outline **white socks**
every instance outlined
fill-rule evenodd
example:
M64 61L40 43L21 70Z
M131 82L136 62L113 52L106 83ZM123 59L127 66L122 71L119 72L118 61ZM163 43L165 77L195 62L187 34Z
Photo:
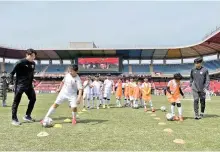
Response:
M175 106L173 105L171 105L171 112L174 117L175 114Z
M182 116L182 107L178 107L178 110L179 116Z
M75 118L76 118L76 112L72 112L72 117Z
M50 116L51 114L55 112L55 108L52 106L51 106L46 115L45 118Z

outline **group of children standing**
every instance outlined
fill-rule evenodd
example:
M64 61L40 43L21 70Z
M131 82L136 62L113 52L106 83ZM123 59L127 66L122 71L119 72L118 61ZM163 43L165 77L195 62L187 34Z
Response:
M91 77L87 77L86 81L84 81L83 86L84 90L83 97L83 106L89 108L95 108L95 105L98 110L101 104L105 108L111 108L109 107L111 95L115 95L116 103L116 107L130 107L134 108L143 107L145 112L148 111L147 106L149 104L151 112L155 112L155 108L153 106L151 94L151 83L147 77L142 79L140 78L135 81L132 77L125 79L118 77L118 81L114 83L112 79L111 81L109 76L104 80L102 80L97 77L92 81ZM182 108L180 100L180 96L184 96L180 86L180 80L182 79L182 75L179 73L175 73L173 79L169 81L165 93L167 98L171 105L171 112L173 115L175 120L183 120L182 112ZM177 106L179 117L175 116L175 106ZM121 100L124 96L124 102ZM94 104L96 100L96 105Z

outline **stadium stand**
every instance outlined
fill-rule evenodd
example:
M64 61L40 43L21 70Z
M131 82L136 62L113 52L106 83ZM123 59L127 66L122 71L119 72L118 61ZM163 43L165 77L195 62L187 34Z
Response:
M42 81L38 83L38 84L35 88L35 90L48 91L56 91L56 90L59 86L61 82L62 81Z
M139 65L131 65L132 67L132 73L135 74L148 74L150 71L149 65L145 64L141 64Z
M40 64L42 65L36 65L36 68L35 69L36 73L39 73L43 71L47 66L48 65L44 65Z
M62 73L66 71L67 67L67 65L62 65L58 64L60 65L51 64L51 66L50 64L45 72L48 73Z
M14 66L14 64L9 63L5 63L5 71L7 72L11 72Z
M129 71L129 65L123 65L122 73L123 72L124 73L128 73Z

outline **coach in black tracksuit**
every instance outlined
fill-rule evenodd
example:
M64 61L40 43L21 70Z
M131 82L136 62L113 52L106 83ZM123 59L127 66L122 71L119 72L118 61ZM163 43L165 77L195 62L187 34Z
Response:
M15 88L14 93L15 91L14 99L12 107L12 125L21 125L17 117L17 110L23 93L25 93L27 96L29 100L28 109L27 107L26 115L22 118L26 121L31 122L35 121L32 119L31 114L35 104L36 99L36 95L32 84L34 76L35 64L34 60L37 54L35 50L31 49L28 49L26 52L26 58L22 59L21 60L17 62L12 71L10 74L11 76L11 83L13 83L13 77L16 73L16 77L15 84L14 83Z
M198 58L194 60L195 66L196 67L191 70L190 79L190 87L191 85L194 101L194 105L195 119L199 120L200 118L204 116L205 108L206 91L209 89L209 83L210 81L209 74L208 70L201 65L201 64L203 61L203 59L202 58ZM200 100L201 108L201 112L199 116L199 99Z

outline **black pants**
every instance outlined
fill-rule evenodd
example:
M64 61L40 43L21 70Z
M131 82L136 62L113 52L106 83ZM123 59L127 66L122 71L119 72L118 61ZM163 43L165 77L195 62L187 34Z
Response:
M12 107L12 120L17 120L17 111L19 104L21 100L22 95L24 92L27 96L29 100L28 108L27 109L26 114L27 116L31 116L32 111L34 107L36 100L36 96L35 92L33 88L26 89L22 89L16 88L15 90L14 101Z
M199 112L199 101L200 99L201 109L201 113L204 113L205 109L205 105L206 93L204 92L199 92L193 91L194 105L194 111L196 116L198 116Z

